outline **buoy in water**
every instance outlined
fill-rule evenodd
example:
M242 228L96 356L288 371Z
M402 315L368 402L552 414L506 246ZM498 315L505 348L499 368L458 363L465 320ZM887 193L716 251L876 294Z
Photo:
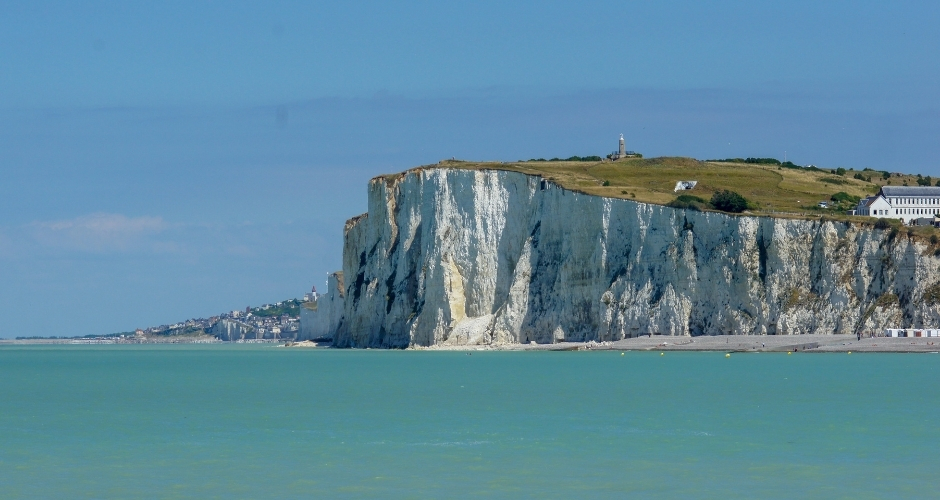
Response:
M624 356L624 354L625 353L621 352L621 356Z
M787 354L790 355L793 353L789 351L788 350Z
M849 356L851 354L853 353L850 351L848 351Z
M725 356L727 358L729 358L731 356L730 353L726 353Z
M662 356L665 354L661 352L660 355Z

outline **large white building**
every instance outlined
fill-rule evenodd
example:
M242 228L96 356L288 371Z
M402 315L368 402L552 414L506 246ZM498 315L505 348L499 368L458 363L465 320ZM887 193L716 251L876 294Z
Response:
M880 218L902 219L905 224L909 224L913 220L923 218L932 218L936 215L940 215L940 187L922 186L883 186L877 195L865 198L860 201L855 214Z

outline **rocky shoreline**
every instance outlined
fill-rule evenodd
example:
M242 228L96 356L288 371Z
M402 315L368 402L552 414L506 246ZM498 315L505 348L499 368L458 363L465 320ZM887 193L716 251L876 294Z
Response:
M412 346L405 349L415 351L454 351L467 352L490 351L710 351L734 353L757 352L771 352L822 353L829 352L940 353L940 338L893 338L879 337L858 339L852 335L800 335L796 336L736 335L713 336L682 337L676 336L651 336L604 342L562 342L551 344L530 343L526 344L453 345L439 344L427 347L421 346ZM154 342L137 342L142 343L204 344L259 343L274 344L278 347L299 348L336 349L328 342L302 341L298 342L257 341L253 342L223 342L216 339L206 339L183 341ZM2 339L0 345L53 345L104 344L104 342L77 342L60 339L42 339L16 340Z
M489 346L457 346L437 345L429 347L414 347L415 350L450 350L473 351L497 350L506 351L572 351L591 350L638 351L706 351L739 352L900 352L921 353L940 352L940 339L928 338L889 338L881 337L857 339L855 335L809 335L787 336L723 335L717 336L678 337L654 336L603 342L565 342L554 344L513 344Z
M940 338L893 338L879 337L858 339L853 335L809 335L787 336L723 335L690 337L654 336L603 342L563 342L552 344L525 344L453 345L413 346L406 349L417 351L464 351L468 352L489 351L703 351L713 351L733 353L756 352L803 352L810 353L831 352L940 353ZM288 343L287 347L310 348L333 348L326 343L307 342Z

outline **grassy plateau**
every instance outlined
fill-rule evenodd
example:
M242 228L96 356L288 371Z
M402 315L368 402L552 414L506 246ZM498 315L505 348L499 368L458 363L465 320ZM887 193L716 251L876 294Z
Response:
M673 202L681 195L691 195L707 201L717 192L727 190L739 193L747 199L749 214L805 218L824 216L844 220L875 222L869 217L849 217L845 211L855 207L857 199L876 193L884 185L918 185L916 175L890 173L886 179L882 171L866 170L847 170L840 174L834 170L810 168L788 168L784 166L729 162L705 161L682 157L632 158L615 161L584 162L578 161L477 162L449 160L419 168L493 169L514 171L541 176L567 189L594 195L665 205ZM677 181L698 181L694 189L674 192ZM822 200L829 204L828 208L818 207Z

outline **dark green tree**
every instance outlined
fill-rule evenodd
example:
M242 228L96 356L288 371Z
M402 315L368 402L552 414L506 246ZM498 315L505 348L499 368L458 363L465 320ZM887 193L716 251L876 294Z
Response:
M747 209L747 200L741 195L735 192L727 190L723 190L714 194L711 200L711 204L717 209L722 211L734 213L740 213Z

